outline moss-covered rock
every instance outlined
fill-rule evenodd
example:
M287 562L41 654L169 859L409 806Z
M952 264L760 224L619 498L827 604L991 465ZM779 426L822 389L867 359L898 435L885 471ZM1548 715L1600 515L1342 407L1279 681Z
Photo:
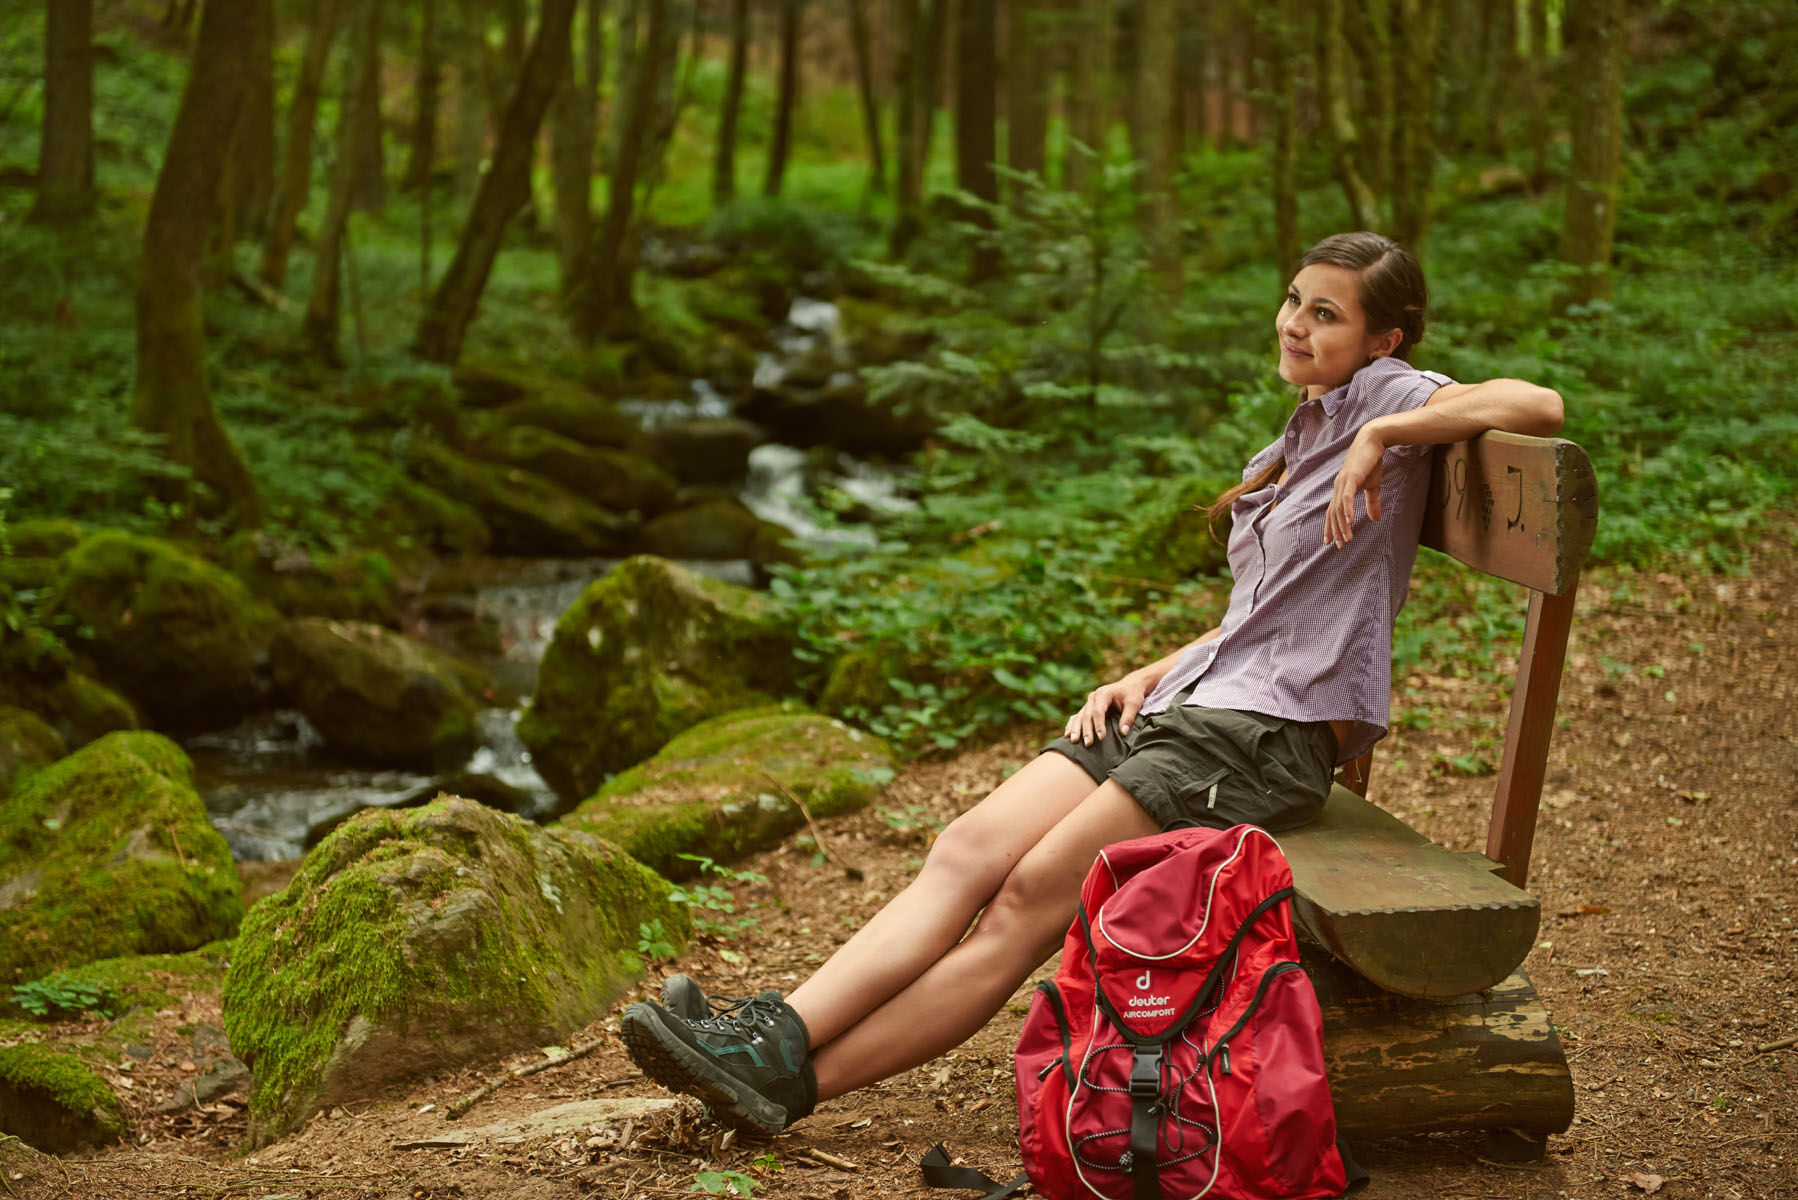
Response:
M523 425L497 429L478 444L475 452L485 459L533 472L575 492L606 509L652 516L665 511L673 504L678 485L672 476L645 456L614 448L589 446L568 437L535 426Z
M798 564L803 556L788 544L795 535L782 525L761 519L738 499L719 498L663 515L645 525L639 538L643 552L667 558L703 560L748 559L760 568L776 563Z
M477 746L476 705L461 685L459 666L437 652L377 625L304 617L285 624L275 642L271 659L276 685L309 720L333 750L347 757L375 765L426 770L448 769L464 762Z
M492 542L492 534L484 518L471 506L431 486L410 479L402 481L376 520L398 550L424 548L451 555L476 555L484 553Z
M576 802L592 793L610 774L645 760L676 734L719 712L765 703L789 690L797 675L793 635L779 622L766 598L750 590L702 577L655 557L639 556L628 560L589 588L561 617L542 661L533 704L517 727L520 736L533 752L535 766L564 802Z
M492 552L521 555L593 556L619 553L636 531L638 519L608 510L541 476L519 468L482 462L431 442L419 448L415 459L427 482L472 504L492 531Z
M228 540L221 555L222 563L247 585L255 596L287 617L326 617L392 626L398 624L398 581L388 556L375 551L355 551L333 556L315 556L300 546L265 531L245 531Z
M136 709L126 697L61 662L45 663L27 670L0 652L0 704L32 711L49 723L68 748L79 748L110 732L138 729L140 724Z
M32 712L17 707L0 706L0 801L4 799L34 771L67 755L65 740L49 724Z
M647 444L640 423L610 400L582 391L559 390L539 393L504 405L474 424L476 429L489 431L511 427L535 427L554 433L585 445L641 451Z
M190 731L227 725L260 706L265 694L260 672L278 620L272 610L256 601L242 582L224 570L168 541L103 530L86 538L62 557L53 599L56 610L93 633L80 644L106 682L122 690L159 728Z
M691 853L726 862L772 844L805 822L795 796L818 818L860 808L891 780L895 759L887 745L875 736L805 709L768 706L728 713L691 728L667 744L654 758L617 776L561 822L620 844L639 860L672 877L691 874L691 864L678 856Z
M310 852L294 882L250 911L234 951L224 991L225 1024L233 1050L255 1073L250 1110L252 1143L278 1138L319 1107L363 1097L396 1080L557 1040L601 1015L638 969L639 924L657 921L673 940L684 940L689 927L685 913L668 899L668 884L617 848L576 830L544 829L465 800L449 797L407 812L367 811L348 822Z
M654 431L657 458L683 483L698 484L738 483L747 477L749 454L768 438L765 431L751 422L732 417L696 417L667 422Z
M87 1144L112 1142L126 1130L126 1124L117 1095L79 1053L60 1047L30 1041L0 1048L0 1133L10 1134L43 1151L60 1154Z
M32 775L0 811L0 986L59 967L128 954L189 950L233 933L243 911L240 886L227 844L210 823L192 783L191 764L179 746L156 733L113 733Z

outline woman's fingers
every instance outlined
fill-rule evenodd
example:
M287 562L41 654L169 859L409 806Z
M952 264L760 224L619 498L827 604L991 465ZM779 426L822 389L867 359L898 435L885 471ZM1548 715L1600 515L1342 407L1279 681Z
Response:
M1128 735L1135 717L1139 711L1145 699L1142 695L1133 693L1124 699L1121 709L1119 725L1120 734Z

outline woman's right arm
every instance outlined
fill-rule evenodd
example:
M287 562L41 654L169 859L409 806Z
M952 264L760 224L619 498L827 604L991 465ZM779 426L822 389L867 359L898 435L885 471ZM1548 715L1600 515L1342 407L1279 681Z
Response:
M1101 686L1090 693L1085 703L1069 720L1063 735L1086 746L1105 739L1106 715L1113 706L1120 709L1120 733L1128 734L1133 721L1147 697L1186 651L1219 637L1221 629L1215 627L1172 654L1128 674L1116 681Z

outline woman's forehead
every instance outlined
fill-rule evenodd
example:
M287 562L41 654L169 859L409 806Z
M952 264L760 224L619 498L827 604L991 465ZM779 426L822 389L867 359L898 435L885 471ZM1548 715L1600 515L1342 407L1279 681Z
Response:
M1360 308L1359 299L1359 273L1353 270L1332 264L1319 264L1304 266L1294 277L1292 285L1304 302L1327 301L1346 312L1358 312Z

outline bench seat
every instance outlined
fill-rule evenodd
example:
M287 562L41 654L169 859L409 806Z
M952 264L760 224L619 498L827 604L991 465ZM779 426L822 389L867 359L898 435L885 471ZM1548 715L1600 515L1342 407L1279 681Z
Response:
M1505 979L1520 965L1534 943L1541 919L1539 901L1493 872L1496 865L1479 856L1445 850L1372 803L1337 784L1317 821L1277 837L1292 868L1295 884L1294 914L1301 932L1370 982L1399 995L1437 1000L1483 991Z

